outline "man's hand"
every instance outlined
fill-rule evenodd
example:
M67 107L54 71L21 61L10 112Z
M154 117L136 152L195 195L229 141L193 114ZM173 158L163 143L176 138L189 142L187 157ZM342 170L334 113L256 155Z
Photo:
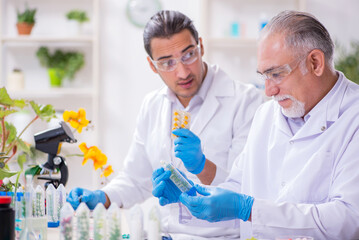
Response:
M252 197L242 194L236 193L232 191L220 188L207 188L199 185L195 185L197 192L204 196L189 196L188 194L184 193L181 194L179 199L190 211L192 215L200 219L206 220L210 222L214 222L230 220L235 219L241 219L246 222L249 219L254 199Z
M69 202L75 210L76 210L79 205L81 202L85 202L90 209L93 210L96 206L99 203L103 203L105 206L106 200L106 196L104 192L100 190L93 191L81 188L76 188L72 189L67 198L67 202Z
M169 171L165 171L162 167L155 170L154 171L152 175L152 179L153 189L152 193L155 197L159 198L159 202L161 206L163 206L171 203L175 203L179 201L179 197L181 193L180 189L176 186L175 185L170 179L171 172Z
M205 156L202 152L201 147L201 142L199 138L193 133L189 130L184 128L176 129L171 133L179 137L174 140L175 149L174 147L175 156L183 161L184 165L188 171L194 174L198 174L201 173L204 167L206 160Z

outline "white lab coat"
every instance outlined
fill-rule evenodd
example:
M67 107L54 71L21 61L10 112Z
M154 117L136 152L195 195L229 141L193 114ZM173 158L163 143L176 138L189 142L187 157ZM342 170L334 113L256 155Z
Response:
M273 239L277 236L300 235L313 236L315 240L340 239L340 240L359 239L359 86L349 81L341 72L338 81L338 88L325 104L318 104L312 109L313 114L297 133L293 136L277 102L270 101L262 105L255 115L245 148L240 156L235 162L227 182L221 186L242 192L255 198L252 210L252 222L235 221L241 226L241 239L253 237L260 238ZM233 226L233 221L228 221L227 226ZM193 225L193 220L188 222Z
M191 129L201 140L203 151L206 157L217 165L217 173L212 184L216 185L225 181L229 173L234 160L243 149L255 111L263 101L262 94L252 86L233 81L222 71L216 66L209 66L204 82L209 77L213 77L212 84L198 113L196 119L191 119ZM124 170L103 189L109 197L112 202L116 202L126 209L151 197L152 188L151 177L153 170L161 166L159 161L166 160L172 156L171 149L171 129L172 119L171 104L167 95L168 88L164 87L147 95L142 105L137 121L137 125L129 152L125 160ZM207 237L226 236L238 237L239 229L206 228L190 227L179 224L179 204L171 204L160 208L162 217L162 227L164 232L190 234L190 235ZM176 166L195 182L199 182L198 178L186 170L182 162L177 159Z

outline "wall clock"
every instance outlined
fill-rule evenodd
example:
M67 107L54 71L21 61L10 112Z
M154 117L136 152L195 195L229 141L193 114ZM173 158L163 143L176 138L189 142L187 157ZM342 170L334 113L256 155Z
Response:
M127 16L131 23L138 27L144 27L151 17L156 13L161 10L161 5L159 1L160 0L128 0L126 8L126 12Z

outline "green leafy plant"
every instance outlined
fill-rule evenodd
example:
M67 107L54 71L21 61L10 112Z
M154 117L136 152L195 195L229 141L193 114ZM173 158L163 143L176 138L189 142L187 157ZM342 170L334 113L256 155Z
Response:
M23 166L28 156L32 156L33 154L31 147L21 139L22 134L38 119L48 122L53 118L56 118L55 112L54 108L50 105L43 106L38 104L33 101L29 101L21 99L13 99L9 96L5 87L1 87L0 90L0 137L1 141L0 146L0 180L17 175L16 181L14 185L6 184L12 188L15 186L15 189L7 189L12 191L15 190L18 185L19 177L23 170ZM7 121L7 119L10 115L30 107L36 116L24 127L20 133L18 133L17 129L12 123ZM11 171L8 163L17 155L17 160L20 170L18 171Z
M47 47L40 47L36 54L39 60L41 65L47 68L55 68L63 72L63 76L68 78L73 79L76 73L83 67L85 62L84 59L84 54L79 52L64 52L58 49L52 55L49 51Z
M17 21L18 23L22 23L35 24L35 15L37 10L34 8L35 9L30 9L27 5L26 8L23 12L19 12L21 11L17 10Z
M335 64L335 68L338 70L343 72L347 78L358 84L359 84L359 41L355 42L352 42L349 50L344 49L341 45L337 43L338 49L338 57Z
M77 10L73 10L69 11L66 15L67 19L70 20L74 20L80 23L83 23L89 21L89 19L85 11Z

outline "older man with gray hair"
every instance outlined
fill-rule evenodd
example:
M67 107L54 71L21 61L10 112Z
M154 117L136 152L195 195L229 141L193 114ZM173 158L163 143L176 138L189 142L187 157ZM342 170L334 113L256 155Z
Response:
M191 212L193 216L211 222L233 220L225 222L228 226L237 227L241 218L241 240L251 237L275 239L280 236L311 236L315 239L359 239L359 94L359 86L346 78L343 73L333 70L333 51L334 45L326 28L313 16L304 12L286 11L274 17L261 33L258 49L258 73L264 78L266 95L274 98L259 108L255 115L245 148L236 160L229 177L225 183L216 188L195 185L199 195L193 197L183 192L180 196L180 200ZM187 224L194 225L197 221L193 217Z

